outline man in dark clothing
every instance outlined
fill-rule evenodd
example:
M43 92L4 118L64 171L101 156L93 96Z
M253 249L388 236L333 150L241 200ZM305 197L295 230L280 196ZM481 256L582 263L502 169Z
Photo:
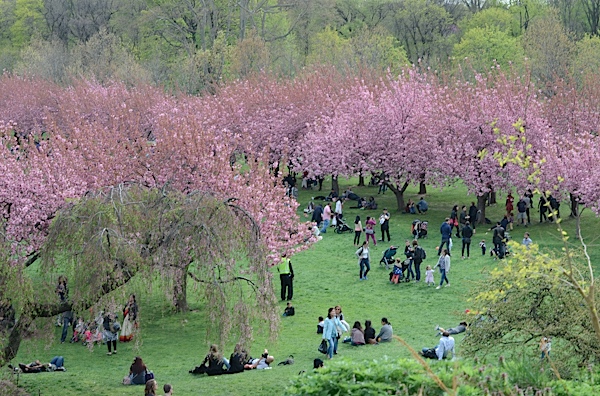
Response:
M522 224L526 226L527 226L527 217L526 213L527 209L527 205L524 199L522 198L518 201L517 206L517 212L518 210L517 217L517 225Z
M293 282L294 274L291 260L283 253L281 261L277 267L277 270L280 275L281 287L281 299L282 301L286 299L286 288L287 290L287 299L288 301L292 300L293 294Z
M469 220L474 231L476 229L476 225L477 221L478 210L476 205L475 202L471 202L471 206L469 208Z
M387 233L387 239L389 243L390 241L389 224L390 215L386 207L385 209L384 207L382 215L380 216L381 234L381 241L383 242L385 238L385 237Z
M61 338L61 343L64 343L67 337L68 328L70 327L73 322L73 313L72 311L68 311L63 313L63 326Z
M500 225L499 221L493 229L493 237L494 249L499 259L504 259L504 249L505 229Z
M322 205L320 204L321 203L317 204L313 211L311 221L315 223L318 227L320 225L322 221L323 209Z
M473 231L471 227L470 228L470 223L471 222L467 221L462 229L461 233L462 235L462 257L464 260L465 256L465 247L467 253L466 258L470 257L470 249L471 239L473 235Z
M449 241L451 237L452 230L452 226L450 224L450 218L446 218L444 222L442 224L440 228L441 237L442 237L440 245L438 251L438 256L440 255L444 245L445 243L448 251L448 255L450 255L450 252Z
M542 194L539 199L538 207L540 214L540 223L548 220L546 213L548 212L547 202L544 196Z

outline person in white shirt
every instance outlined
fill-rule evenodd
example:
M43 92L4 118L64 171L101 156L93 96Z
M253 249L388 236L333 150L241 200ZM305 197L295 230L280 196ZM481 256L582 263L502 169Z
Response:
M422 356L427 358L441 360L449 357L450 352L453 360L455 357L455 342L454 338L450 336L448 332L444 331L439 341L439 344L432 348L423 348L421 352Z

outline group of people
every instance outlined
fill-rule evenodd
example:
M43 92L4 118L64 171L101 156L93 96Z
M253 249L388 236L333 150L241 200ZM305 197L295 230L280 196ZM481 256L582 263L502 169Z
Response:
M328 309L327 318L320 317L317 326L317 334L322 334L322 340L327 343L326 354L330 360L333 356L337 354L339 341L344 333L350 332L350 336L346 337L342 342L349 343L354 346L359 346L369 344L377 344L381 342L391 342L393 335L393 329L387 318L381 318L381 324L382 326L377 336L370 320L365 321L364 330L360 321L355 321L351 329L344 317L342 309L339 305Z
M206 374L210 376L239 373L245 370L250 370L255 369L260 370L272 368L270 366L274 361L274 357L268 353L266 348L258 359L250 357L246 349L240 344L236 345L229 359L225 358L218 350L217 346L213 344L210 347L209 352L205 357L203 361L200 365L189 371L192 374Z
M117 315L113 312L106 312L100 311L96 317L86 322L83 317L79 317L75 322L75 316L73 311L69 310L63 313L61 317L62 326L61 343L65 342L67 338L69 328L73 327L73 334L70 340L71 343L80 342L84 345L99 343L106 343L109 356L117 353L117 340L124 342L130 341L133 337L134 332L138 327L137 319L138 315L138 307L135 295L131 294L123 309L123 326L119 323ZM61 303L67 302L68 297L68 284L66 276L59 276L56 292Z

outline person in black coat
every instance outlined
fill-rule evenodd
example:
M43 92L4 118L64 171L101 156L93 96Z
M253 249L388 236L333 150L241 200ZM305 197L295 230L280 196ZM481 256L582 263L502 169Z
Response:
M475 202L471 202L471 206L469 208L469 221L471 224L473 230L475 230L477 221L478 210L476 205Z
M468 258L470 255L470 249L471 239L473 235L473 230L470 226L470 222L468 221L467 221L461 232L462 234L462 257L464 260L465 256L465 247L467 253L466 257Z
M311 221L315 223L318 227L320 225L323 219L322 217L323 213L323 208L321 204L317 204L313 211Z

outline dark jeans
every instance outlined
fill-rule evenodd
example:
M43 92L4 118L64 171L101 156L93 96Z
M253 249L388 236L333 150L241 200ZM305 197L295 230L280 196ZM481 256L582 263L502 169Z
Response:
M408 265L407 268L407 274L406 278L407 282L410 278L415 279L415 274L413 271L413 260L410 260Z
M387 233L387 239L389 243L390 239L389 226L387 227L381 227L381 235L382 233L381 240L383 241L385 240L385 236Z
M450 252L449 243L449 239L442 239L441 243L438 250L438 255L440 255L442 251L444 244L446 244L446 249L447 247L448 252Z
M414 263L416 279L418 281L420 281L421 275L420 269L421 261L415 260Z
M500 243L494 243L494 248L497 255L499 259L503 259L505 254L504 245L501 241Z
M287 290L287 300L291 300L293 296L293 280L291 275L289 274L280 274L281 288L281 300L285 300L286 298L286 288Z
M69 318L65 315L63 313L63 326L61 338L61 342L65 342L67 335L68 330L71 324L71 318Z
M113 341L107 341L107 344L108 352L111 353L111 344L114 351L116 354L117 350L117 341L115 340Z
M362 231L355 231L354 240L354 244L356 245L360 244L360 237L362 233Z
M526 213L528 225L529 224L531 223L530 216L530 208L526 208Z
M367 276L367 274L370 270L370 266L369 259L361 258L360 263L360 269L359 276L362 280L362 278ZM366 266L366 271L365 269Z
M465 247L467 252L467 257L471 256L470 255L470 246L471 242L466 242L463 238L462 245L462 255L464 258L465 254Z

